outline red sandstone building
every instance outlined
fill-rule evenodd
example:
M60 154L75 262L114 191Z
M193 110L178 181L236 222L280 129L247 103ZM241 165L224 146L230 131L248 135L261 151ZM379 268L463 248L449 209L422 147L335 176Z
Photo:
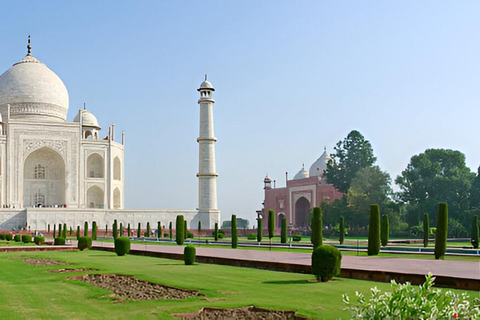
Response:
M304 229L309 228L307 218L309 210L314 207L319 206L325 201L333 202L334 200L342 198L343 194L336 189L332 184L327 184L325 175L326 165L329 158L325 150L322 155L312 164L308 172L303 168L296 174L292 180L286 179L286 187L278 188L272 186L272 180L267 176L264 180L264 188L265 192L264 199L264 209L258 213L263 215L264 221L268 220L268 210L274 209L276 220L275 225L278 230L281 226L281 221L285 217L289 229ZM267 229L268 223L264 223L263 228Z

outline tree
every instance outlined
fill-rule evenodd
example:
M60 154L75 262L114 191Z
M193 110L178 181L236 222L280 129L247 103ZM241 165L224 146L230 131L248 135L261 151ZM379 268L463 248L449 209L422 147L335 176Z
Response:
M146 231L146 237L150 237L151 233L149 232L151 232L150 228L150 224L151 223L147 222Z
M285 217L283 217L281 221L281 243L283 244L287 243L287 222Z
M62 237L62 224L59 224L58 233L58 237Z
M370 207L370 221L369 225L368 244L368 255L378 255L380 248L380 213L379 206L373 203Z
M274 237L275 231L275 214L274 210L269 210L268 229L270 244L270 251L271 249L272 238Z
M76 237L78 241L80 237L80 226L77 226Z
M238 237L237 224L237 220L236 215L232 215L231 226L231 244L232 248L237 248L238 244Z
M183 236L184 234L184 239L187 239L188 230L187 226L187 222L188 221L184 220L184 227L183 231L184 229L184 233Z
M67 238L67 226L65 222L63 225L62 237L65 239Z
M263 224L262 226L263 219L261 218L257 218L257 242L261 242L262 240Z
M89 222L85 221L84 226L84 236L88 236L88 223Z
M120 237L123 237L123 223L120 223L119 234Z
M137 237L140 238L141 236L141 224L139 221L137 229Z
M169 237L171 241L173 237L173 228L171 220L169 223Z
M344 241L345 231L344 218L342 215L340 218L340 225L339 229L340 233L339 240L340 245L343 245Z
M201 221L198 221L198 227L197 234L200 239L201 233L201 228L202 230Z
M424 213L423 226L423 244L425 248L428 246L429 236L430 232L429 215L428 213Z
M479 247L479 230L478 219L478 215L474 215L472 221L471 237L471 241L473 248L478 249Z
M162 232L161 222L159 220L157 223L157 238L162 238L163 235Z
M56 236L56 224L54 224L53 227L53 238L57 237Z
M215 222L214 231L214 237L215 241L218 241L218 222Z
M184 222L184 216L182 215L178 215L176 218L176 241L177 245L183 245L184 241L184 232L187 230L184 230L185 225Z
M470 216L468 211L470 203L469 195L475 176L465 164L465 155L458 151L442 149L428 149L423 153L412 157L407 167L395 181L400 187L401 191L399 192L400 200L407 204L408 220L409 225L418 225L421 216L425 212L437 212L436 207L440 202L444 202L448 203L452 213L451 218L457 219L465 226L469 225L470 221ZM436 222L436 216L431 217L431 219Z
M388 245L389 235L389 222L388 215L382 215L381 218L381 244L382 246L386 246Z
M117 238L118 234L117 224L117 220L115 218L112 228L112 236L114 239Z
M248 219L238 218L237 219L237 227L240 229L248 229L249 227L249 221Z
M127 228L127 235L130 239L131 235L131 230L130 223L128 223Z
M97 225L96 221L93 221L92 224L92 240L97 240Z
M437 226L435 240L435 259L443 259L446 252L447 241L448 227L448 207L446 203L439 203L439 209L437 221Z
M313 210L313 216L311 225L312 231L311 237L311 241L313 245L313 249L314 249L323 244L322 227L322 213L320 208L316 206Z
M327 181L335 186L340 192L347 193L351 183L359 170L363 168L372 166L376 162L376 157L374 157L372 147L369 141L365 139L361 133L353 129L342 142L340 140L334 148L335 153L331 154L331 158L327 163L326 175Z
M381 210L385 213L389 202L389 196L392 192L390 185L391 179L388 173L384 172L377 166L367 167L359 169L352 181L347 193L348 204L352 212L352 216L349 221L352 225L361 226L366 226L368 223L367 217L365 213L369 211L370 204L374 203L379 205Z

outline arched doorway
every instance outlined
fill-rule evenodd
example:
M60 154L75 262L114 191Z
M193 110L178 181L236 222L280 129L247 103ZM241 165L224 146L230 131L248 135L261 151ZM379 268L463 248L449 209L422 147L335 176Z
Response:
M87 160L87 176L90 178L104 178L104 163L103 158L99 155L95 153L91 155L90 155Z
M119 188L115 188L115 189L113 193L113 199L114 209L120 209L121 207L121 196Z
M93 186L88 189L87 194L87 204L89 208L104 208L104 193L102 189L97 186Z
M298 227L308 227L307 216L308 216L308 212L310 209L310 202L304 197L300 197L297 201L295 205L295 225Z
M24 186L23 203L24 207L37 207L44 206L51 207L58 206L62 207L65 203L65 163L62 157L55 151L49 148L44 147L32 152L26 159L24 163Z
M114 160L114 180L121 180L121 163L119 158L117 157L115 157Z

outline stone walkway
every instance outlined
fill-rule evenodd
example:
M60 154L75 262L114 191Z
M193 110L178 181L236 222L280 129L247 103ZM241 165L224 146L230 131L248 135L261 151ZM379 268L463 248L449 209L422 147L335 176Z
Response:
M480 261L470 261L436 260L397 258L354 256L344 255L342 258L342 270L347 269L389 273L396 273L408 275L419 275L424 276L430 272L435 276L439 276L463 279L480 280ZM310 266L311 264L311 254L305 253L254 250L213 248L197 247L197 257L203 257L224 258L257 262L264 262ZM151 245L147 244L132 244L132 250L136 250L167 253L174 254L183 254L183 246L159 245ZM95 242L95 246L104 247L113 247L113 243Z

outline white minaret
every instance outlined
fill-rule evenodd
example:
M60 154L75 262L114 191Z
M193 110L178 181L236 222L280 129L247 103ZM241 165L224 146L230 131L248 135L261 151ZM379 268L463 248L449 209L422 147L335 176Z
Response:
M198 217L202 224L202 228L209 229L213 229L216 222L220 222L220 212L217 206L217 191L216 182L218 175L216 172L215 157L215 143L217 140L214 136L213 111L213 105L215 102L212 96L214 89L211 83L207 79L205 75L205 80L197 91L201 94L198 103L200 106L200 132L197 141L199 144L199 171L197 175L199 182L199 194Z

